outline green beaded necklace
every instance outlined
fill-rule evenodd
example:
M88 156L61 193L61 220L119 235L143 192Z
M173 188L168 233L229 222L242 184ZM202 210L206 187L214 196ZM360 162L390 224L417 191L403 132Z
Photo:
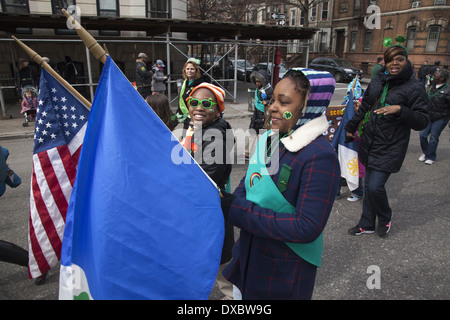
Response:
M430 98L431 98L437 95L439 92L447 87L448 83L446 83L444 87L443 85L443 87L438 89L437 92L436 92L432 95L430 95L430 92L432 88L431 86L427 93Z

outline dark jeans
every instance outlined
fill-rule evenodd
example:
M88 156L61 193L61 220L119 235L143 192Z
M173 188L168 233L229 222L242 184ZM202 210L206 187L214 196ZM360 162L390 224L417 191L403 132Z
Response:
M11 263L16 264L27 267L28 265L28 251L12 243L6 241L0 240L0 261L8 262Z
M351 194L358 195L356 196L363 197L363 180L360 176L359 181L359 185L356 189L351 191ZM336 197L340 197L340 189L339 187L336 196ZM344 179L344 180L346 179L342 178L340 179Z
M430 122L429 125L424 130L420 131L419 138L420 136L420 143L422 151L425 155L425 160L431 160L436 161L436 153L439 141L439 138L441 133L447 124L449 122L450 118L446 118ZM429 135L429 140L427 139Z
M368 230L375 230L375 221L378 217L378 225L386 225L391 221L392 213L390 206L389 205L385 185L390 175L390 173L383 172L372 169L366 167L364 183L364 187L363 208L362 215L358 224L358 227Z
M148 96L152 94L151 90L151 86L141 86L143 87L138 87L137 90L141 95L144 99Z

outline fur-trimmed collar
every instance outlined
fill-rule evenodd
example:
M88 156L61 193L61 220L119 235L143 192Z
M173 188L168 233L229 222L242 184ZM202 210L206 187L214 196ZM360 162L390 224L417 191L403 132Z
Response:
M308 145L327 130L329 126L325 113L319 117L311 120L304 124L294 131L291 135L284 138L280 140L288 151L292 152L296 152Z

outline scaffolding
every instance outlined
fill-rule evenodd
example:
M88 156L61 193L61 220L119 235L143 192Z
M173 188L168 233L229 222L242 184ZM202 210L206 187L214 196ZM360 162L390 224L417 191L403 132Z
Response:
M199 41L179 40L171 38L169 33L165 33L165 39L129 39L125 38L117 39L99 39L98 43L107 45L110 43L125 45L139 44L148 45L160 44L165 45L168 77L167 84L167 95L171 103L178 100L178 92L172 100L172 85L177 86L182 78L181 74L172 73L172 59L173 53L179 53L185 60L176 62L183 64L189 58L193 56L197 48L208 48L204 51L210 58L210 64L201 64L201 70L211 78L211 82L222 87L235 104L236 102L238 80L237 67L237 62L238 58L249 60L247 55L249 48L261 48L261 51L266 50L267 63L274 62L276 50L282 47L289 47L293 45L285 41L240 40L236 36L234 40L227 39L223 39L219 41ZM87 81L82 83L72 84L76 88L84 87L88 89L91 101L93 100L95 89L98 83L94 81L91 60L91 55L88 49L85 48L86 55L87 77ZM234 60L234 73L231 78L226 74L218 75L213 73L213 68L223 62L225 58L230 56L234 57L230 61ZM82 43L81 39L43 38L19 39L25 43L41 42L60 43ZM15 69L15 52L14 48L11 44L15 40L7 38L0 38L0 43L10 43L9 47L12 64ZM307 67L309 51L309 42L295 44L304 54L305 67ZM6 116L6 109L3 97L3 89L15 89L15 86L10 86L0 86L0 101L2 108L3 116ZM232 93L228 88L228 83L232 83ZM243 52L243 56L239 57L239 52Z

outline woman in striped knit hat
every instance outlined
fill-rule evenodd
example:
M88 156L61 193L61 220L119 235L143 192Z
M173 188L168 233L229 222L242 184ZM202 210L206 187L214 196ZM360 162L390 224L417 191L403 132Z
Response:
M317 267L321 265L323 246L322 234L331 211L340 180L340 170L336 152L323 134L328 128L328 122L324 113L333 95L335 82L331 74L308 69L296 68L288 71L281 81L275 86L272 103L269 108L271 129L259 139L255 152L249 162L247 174L232 195L223 192L222 205L225 219L235 226L241 229L240 237L233 250L233 260L224 271L225 277L236 286L243 299L310 299L314 288Z

